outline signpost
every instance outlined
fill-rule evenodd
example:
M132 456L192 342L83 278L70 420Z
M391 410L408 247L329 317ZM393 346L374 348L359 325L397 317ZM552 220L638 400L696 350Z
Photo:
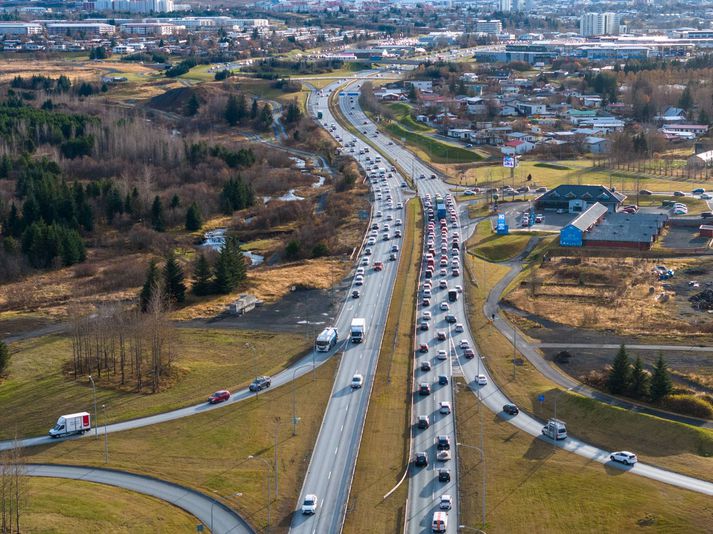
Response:
M509 229L506 218L506 214L499 214L497 218L496 231L497 235L508 235Z

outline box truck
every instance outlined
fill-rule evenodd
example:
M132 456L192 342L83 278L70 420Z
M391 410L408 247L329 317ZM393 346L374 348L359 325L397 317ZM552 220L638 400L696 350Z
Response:
M49 432L50 437L55 438L64 437L75 434L82 434L91 429L90 414L87 412L80 412L78 413L63 415L59 417L56 424Z
M360 343L364 341L366 332L366 320L363 318L353 318L351 323L350 334L352 343Z
M333 348L336 344L338 340L338 331L336 327L327 327L321 332L317 338L315 343L317 351L323 352L327 352Z

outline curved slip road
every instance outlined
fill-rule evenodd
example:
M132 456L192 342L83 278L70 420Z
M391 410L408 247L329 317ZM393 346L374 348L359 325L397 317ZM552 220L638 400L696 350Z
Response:
M480 365L481 356L476 347L476 358L467 360L459 356L458 362L468 383L480 396L483 402L490 410L520 429L540 439L553 442L541 434L542 422L523 412L513 418L502 413L502 406L510 401L492 380L485 365ZM444 196L449 192L448 186L440 180L431 180L427 178L433 171L409 151L383 134L372 136L377 130L372 121L359 109L358 100L355 99L354 108L346 118L361 130L366 130L371 142L384 154L388 154L402 169L413 169L414 178L421 194L426 192L439 193ZM693 491L713 496L713 483L641 463L631 467L625 467L609 460L609 452L589 445L580 440L571 437L556 443L556 446L606 465ZM420 503L409 502L407 522L421 522L420 528L408 526L410 531L423 532L423 510L428 508L422 500L431 498L430 492L420 488ZM484 386L477 386L474 379L480 373L486 375L488 383ZM466 332L458 336L473 339L465 320ZM495 313L496 307L491 312L490 301L485 305L485 311L488 315ZM465 318L465 310L458 307L456 313ZM499 292L494 290L491 294L496 302ZM633 441L629 448L636 449ZM423 174L425 179L417 178ZM496 323L500 316L496 315ZM410 495L415 493L410 489Z
M238 514L217 500L194 490L158 479L117 470L78 466L42 464L28 464L26 468L28 476L71 479L91 482L113 486L148 495L169 503L182 509L194 516L215 534L246 534L255 532Z

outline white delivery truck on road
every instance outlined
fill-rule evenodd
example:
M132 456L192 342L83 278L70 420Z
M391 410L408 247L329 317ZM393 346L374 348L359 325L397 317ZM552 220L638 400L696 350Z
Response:
M80 413L69 414L60 416L56 424L49 432L50 437L55 438L64 437L75 434L82 434L91 429L91 425L90 414L87 412L78 412Z
M327 352L333 348L336 344L338 340L338 331L336 327L327 327L321 332L317 338L315 343L317 351L323 352Z
M366 333L366 320L363 318L353 318L351 324L350 333L351 341L354 343L360 343L364 341Z

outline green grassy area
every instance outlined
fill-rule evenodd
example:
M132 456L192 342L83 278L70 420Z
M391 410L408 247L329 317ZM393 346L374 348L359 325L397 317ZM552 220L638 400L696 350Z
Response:
M478 238L475 245L470 250L479 257L491 262L499 262L508 260L517 257L526 247L531 237L531 234L519 233L513 233L506 235L498 235L493 232L490 221L486 220L477 225L476 233L473 235Z
M633 449L642 461L688 475L713 480L713 431L673 422L616 408L564 391L544 377L520 354L521 365L513 365L514 352L512 345L490 322L481 311L487 293L509 270L505 266L484 261L468 253L464 260L469 274L465 286L469 312L468 319L475 339L494 380L510 399L523 409L544 420L553 415L556 398L557 416L567 422L570 434L586 442L607 450ZM541 254L543 249L538 245L529 257ZM542 393L546 400L541 403L537 399ZM467 281L475 280L475 284Z
M206 82L215 80L215 72L209 72L209 69L214 65L206 64L202 64L194 67L190 69L187 73L175 78L189 80L197 82Z
M344 531L349 533L372 532L398 532L403 522L404 506L408 490L408 482L403 483L385 502L382 497L400 481L409 460L408 446L411 428L410 412L415 312L422 237L421 203L417 200L411 200L406 207L406 222L402 254L382 343L378 366L355 473Z
M339 357L334 357L318 368L288 385L261 393L233 406L153 426L108 435L109 467L145 474L190 487L211 495L237 511L258 531L265 531L267 519L266 473L271 487L271 532L285 532L289 525L333 383ZM61 442L51 445L26 449L27 461L104 466L104 439L89 438ZM273 469L276 445L278 456L278 492L275 498ZM296 435L291 431L293 401L299 421ZM167 532L188 532L176 529Z
M106 485L66 479L44 478L30 478L28 486L29 492L28 504L21 517L21 524L23 531L35 534L86 532L125 534L168 532L192 532L200 521L186 512L163 501L145 495Z
M710 529L713 506L710 497L679 489L641 477L628 474L564 451L519 430L483 408L463 381L459 378L456 396L456 416L459 442L481 448L481 423L486 464L486 520L485 531L529 534L533 532L561 533L642 532L704 532ZM478 451L468 447L459 447L459 453L460 522L473 528L482 526L482 487L483 465Z
M416 122L411 116L412 107L410 105L402 103L393 103L386 106L393 112L397 120L401 126L408 130L419 132L429 132L434 130L423 123Z
M107 419L112 422L163 412L202 401L215 390L225 388L234 390L246 385L256 376L262 374L273 374L310 348L311 341L300 335L221 329L210 330L178 329L176 343L178 377L172 386L155 394L136 393L130 390L122 391L112 386L107 387L107 377L96 378L98 406L105 404ZM62 370L65 363L72 358L71 340L65 336L52 335L16 343L10 346L12 355L7 378L0 386L0 439L45 434L61 414L86 410L93 411L93 398L91 384L86 376L75 381L63 375Z
M425 155L425 159L434 163L470 163L478 161L482 159L480 155L464 148L455 145L451 145L417 133L409 131L394 123L390 123L384 127L392 137L399 142L403 138L406 144L417 148L419 153Z
M709 211L708 204L703 200L691 197L681 197L662 195L639 195L638 205L644 207L661 207L663 202L666 201L681 203L686 205L688 209L688 215L697 215L705 211ZM635 201L635 197L631 197L630 201Z
M662 177L638 177L633 173L627 173L620 171L609 171L593 168L588 160L564 160L554 163L523 160L515 170L515 177L514 184L510 179L509 169L504 169L500 163L481 166L467 173L463 180L462 185L467 186L477 185L481 187L503 181L517 188L521 185L555 187L561 184L600 184L613 187L618 190L630 192L642 189L648 189L654 192L681 190L688 192L697 187L705 187L707 183ZM528 175L532 176L532 182L525 181Z

